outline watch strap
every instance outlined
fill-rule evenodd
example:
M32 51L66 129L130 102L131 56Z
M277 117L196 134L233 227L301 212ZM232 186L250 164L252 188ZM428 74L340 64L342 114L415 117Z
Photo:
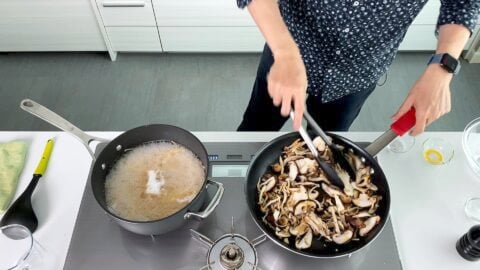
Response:
M443 59L443 54L433 54L430 59L428 63L428 65L435 63L441 63L442 57Z
M444 53L440 54L433 54L430 59L428 63L428 65L437 63L441 65L440 66L449 72L455 75L460 71L461 65L459 60L457 59L456 59L447 53ZM455 59L457 62L455 69L453 71L451 67L445 66L443 62L441 61L445 58L443 57L448 57L451 59Z

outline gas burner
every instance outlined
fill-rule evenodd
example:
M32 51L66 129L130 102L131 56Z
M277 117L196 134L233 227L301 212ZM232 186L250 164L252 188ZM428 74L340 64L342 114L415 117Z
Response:
M266 239L266 235L262 235L250 241L245 237L239 234L236 234L234 228L234 220L232 216L232 221L231 232L222 236L215 241L213 241L206 236L194 230L191 230L192 237L208 247L207 258L207 265L200 269L215 270L260 270L258 267L258 259L255 247Z

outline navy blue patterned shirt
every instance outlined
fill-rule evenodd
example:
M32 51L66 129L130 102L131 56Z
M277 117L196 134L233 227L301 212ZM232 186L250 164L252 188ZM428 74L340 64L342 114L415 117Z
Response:
M394 58L398 48L412 22L428 0L278 0L279 6L283 18L289 30L300 49L307 72L309 94L321 97L323 102L328 102L349 94L365 90L379 79L387 70ZM437 27L444 24L460 24L465 26L472 32L475 26L480 8L480 0L441 0L441 7ZM237 0L238 7L244 8L253 0Z

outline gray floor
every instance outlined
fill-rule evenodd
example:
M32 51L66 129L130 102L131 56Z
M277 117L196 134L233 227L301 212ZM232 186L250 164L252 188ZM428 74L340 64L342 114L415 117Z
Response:
M167 123L198 131L232 131L237 127L249 98L259 56L255 54L121 54L116 62L109 61L103 53L15 53L0 55L0 130L56 130L51 126L19 109L18 104L24 98L31 98L64 116L79 127L86 130L124 130L148 123ZM388 128L390 117L401 103L409 89L425 67L429 53L400 53L391 67L386 84L378 88L370 98L351 129L357 131L379 131ZM431 126L427 130L461 131L469 121L480 116L480 65L463 63L463 69L452 85L453 111ZM283 128L289 131L290 123Z

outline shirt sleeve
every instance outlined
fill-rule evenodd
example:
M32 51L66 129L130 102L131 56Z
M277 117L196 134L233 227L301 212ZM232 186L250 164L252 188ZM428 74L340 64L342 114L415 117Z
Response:
M244 8L253 0L236 0L237 2L237 6L240 8Z
M477 22L480 10L480 0L441 0L441 5L439 19L438 17L437 30L441 25L450 24L458 24L463 25L469 29L471 33L473 32Z

